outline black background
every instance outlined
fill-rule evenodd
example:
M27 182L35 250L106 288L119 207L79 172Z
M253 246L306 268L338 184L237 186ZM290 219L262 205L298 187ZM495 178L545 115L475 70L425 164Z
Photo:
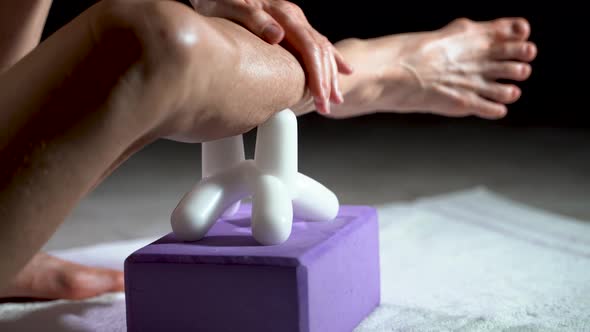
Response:
M379 36L387 34L438 29L458 17L465 17L475 20L488 20L500 17L521 16L529 20L532 27L531 40L537 44L540 53L533 63L533 74L529 80L519 84L523 90L523 95L519 101L509 107L509 115L497 124L512 126L533 126L590 127L590 118L588 114L587 87L589 57L586 48L587 14L584 10L581 2L577 5L560 1L545 2L505 1L438 2L420 1L366 1L346 2L333 0L295 1L303 9L313 26L333 41L353 36L363 38ZM44 35L46 37L97 1L79 0L54 0ZM443 119L439 117L424 115L402 115L386 114L371 117L373 122L385 117L406 122L483 121L475 118L459 119ZM368 121L365 119L356 119L350 121Z

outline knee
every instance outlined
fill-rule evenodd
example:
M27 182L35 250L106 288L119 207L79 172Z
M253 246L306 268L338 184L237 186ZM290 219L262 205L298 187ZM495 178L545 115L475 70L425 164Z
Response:
M118 31L125 30L140 48L140 55L147 64L157 68L167 64L185 68L188 63L194 59L195 50L202 47L207 41L208 25L203 17L190 8L177 2L169 1L141 1L119 0L107 0L102 2L101 18L110 29Z

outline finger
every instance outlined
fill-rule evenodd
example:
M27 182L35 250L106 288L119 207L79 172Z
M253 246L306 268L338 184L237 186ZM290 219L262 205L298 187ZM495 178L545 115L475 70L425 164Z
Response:
M325 55L324 48L317 36L322 36L314 30L299 7L287 1L274 2L267 10L273 17L285 29L285 40L300 57L303 63L308 80L308 85L311 93L314 97L314 103L318 112L326 114L329 112L329 101L330 95L328 90L330 86L326 72L329 62L324 61Z
M213 1L207 0L190 0L190 2L193 8L202 15L209 16L210 13L214 11L218 4L218 3Z
M318 42L321 46L322 52L322 57L323 77L322 86L325 92L324 94L325 98L324 103L326 104L326 108L324 114L330 114L330 103L334 98L333 84L332 61L332 54L330 50L329 43L322 38L318 36Z
M326 75L324 69L325 67L323 59L323 50L320 44L316 42L309 30L305 29L292 33L297 37L287 37L292 47L300 56L304 66L307 78L309 89L314 99L314 103L318 112L326 114L328 111L328 99Z
M338 65L337 67L333 46L329 45L330 54L329 58L331 66L331 75L332 79L331 81L332 85L331 90L331 101L335 103L340 104L343 102L343 98L342 93L340 89L339 82L339 78Z
M319 54L320 69L319 74L317 78L321 91L320 95L316 99L316 106L319 113L325 114L329 114L330 99L331 95L330 88L330 80L331 82L330 72L329 55L327 51L320 43L316 42L320 45L319 48L320 49Z
M326 69L326 63L323 49L313 41L313 45L305 49L304 53L302 55L303 61L305 66L308 70L308 84L311 92L314 97L314 101L317 111L324 114L329 114L329 103L328 80Z
M352 66L347 62L338 50L334 47L333 50L334 56L336 61L338 72L344 74L348 75L352 74L354 70Z
M241 1L232 1L224 4L220 9L220 16L237 22L270 44L276 44L282 41L285 35L285 31L277 21L269 14L262 9Z

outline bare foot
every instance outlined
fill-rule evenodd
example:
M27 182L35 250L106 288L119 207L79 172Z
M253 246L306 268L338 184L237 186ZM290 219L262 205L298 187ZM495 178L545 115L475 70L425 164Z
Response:
M346 40L336 45L354 66L357 77L350 92L346 95L344 105L334 105L333 117L350 117L378 111L403 112L427 112L447 116L463 116L474 115L490 119L497 119L506 115L507 105L520 99L521 91L515 84L500 83L499 80L525 81L531 74L530 62L537 56L536 46L528 40L531 25L523 18L504 18L486 22L474 22L467 19L459 19L436 31L395 35L366 40Z
M111 292L118 292L124 290L123 272L119 271L87 267L62 260L44 253L38 253L33 258L17 276L9 286L0 291L0 298L20 298L49 300L56 299L67 299L76 300L88 298Z

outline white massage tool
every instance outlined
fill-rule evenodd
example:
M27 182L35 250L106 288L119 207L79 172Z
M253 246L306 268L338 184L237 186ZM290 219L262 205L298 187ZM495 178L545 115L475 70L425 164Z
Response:
M306 221L329 221L335 218L339 209L339 202L334 193L318 182L298 172L298 147L297 120L295 114L288 108L271 117L268 121L258 127L254 160L245 160L242 134L202 144L202 179L182 199L172 213L171 222L173 231L178 238L185 241L197 241L204 237L215 222L221 217L228 217L236 213L242 199L252 196L252 206L251 225L253 237L262 245L274 245L282 243L287 240L290 234L294 217Z

